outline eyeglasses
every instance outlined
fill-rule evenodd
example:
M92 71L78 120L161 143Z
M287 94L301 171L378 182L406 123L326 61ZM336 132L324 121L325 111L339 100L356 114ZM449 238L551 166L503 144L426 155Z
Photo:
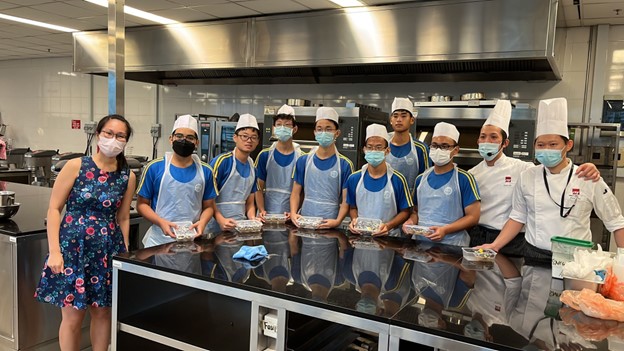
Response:
M337 130L333 128L327 128L323 129L319 127L315 129L315 132L318 133L324 132L333 133Z
M237 136L243 141L246 142L250 140L254 142L258 141L258 136L254 135L238 134L234 134Z
M175 140L180 141L184 139L190 142L195 142L197 139L198 138L194 135L185 135L181 133L174 133L173 136Z
M118 133L116 134L109 130L102 130L100 133L101 136L102 134L105 138L110 139L112 139L114 136L116 140L124 142L127 141L127 135L126 135L122 133Z
M365 151L385 151L386 149L386 147L381 145L373 146L367 146L369 145L365 146Z
M431 149L440 149L445 151L450 150L456 147L458 145L456 144L451 145L447 144L442 144L432 143L430 146Z

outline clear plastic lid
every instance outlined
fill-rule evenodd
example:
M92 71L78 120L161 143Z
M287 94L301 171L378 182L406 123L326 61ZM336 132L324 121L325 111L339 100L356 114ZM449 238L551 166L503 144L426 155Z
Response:
M489 249L462 248L463 254L463 258L470 261L493 261L497 255L496 251Z
M383 223L380 219L366 218L362 217L358 217L356 223L354 227L361 233L370 234L378 232L380 228Z
M257 220L238 220L240 221L236 221L236 230L239 232L243 233L256 232L261 230L262 228L262 222Z
M197 234L194 228L191 227L193 223L189 221L183 221L181 222L173 222L177 227L173 229L177 241L191 241Z
M285 223L287 219L286 215L277 213L269 214L268 212L264 217L266 223Z
M373 239L370 237L361 237L357 239L352 241L351 242L352 246L357 249L374 250L380 250L381 248L378 242Z

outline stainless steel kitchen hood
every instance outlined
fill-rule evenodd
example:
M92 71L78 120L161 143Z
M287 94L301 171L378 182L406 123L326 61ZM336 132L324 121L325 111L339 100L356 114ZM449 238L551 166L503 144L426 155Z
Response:
M126 33L126 79L165 84L227 84L324 83L502 80L557 80L561 78L557 62L562 59L565 40L556 29L557 0L461 0L416 2L395 5L312 12L283 15L149 27L127 28ZM105 30L74 33L74 71L87 73L107 74L107 36Z

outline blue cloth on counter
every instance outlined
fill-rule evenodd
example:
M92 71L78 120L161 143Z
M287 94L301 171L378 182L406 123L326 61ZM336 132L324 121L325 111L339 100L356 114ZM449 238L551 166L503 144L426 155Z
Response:
M253 246L249 246L243 245L233 256L234 259L244 259L250 261L255 261L263 259L268 257L268 253L264 245Z

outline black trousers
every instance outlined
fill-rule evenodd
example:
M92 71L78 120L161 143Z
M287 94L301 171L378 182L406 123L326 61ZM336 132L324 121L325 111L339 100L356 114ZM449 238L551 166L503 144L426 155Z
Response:
M477 225L469 232L470 238L471 239L470 244L471 247L493 242L499 235L500 231ZM525 233L520 233L504 247L499 252L506 256L519 257L524 256L525 244Z
M525 244L525 250L524 257L525 265L533 266L548 267L552 266L552 252L549 250L542 249L532 245L527 242Z

